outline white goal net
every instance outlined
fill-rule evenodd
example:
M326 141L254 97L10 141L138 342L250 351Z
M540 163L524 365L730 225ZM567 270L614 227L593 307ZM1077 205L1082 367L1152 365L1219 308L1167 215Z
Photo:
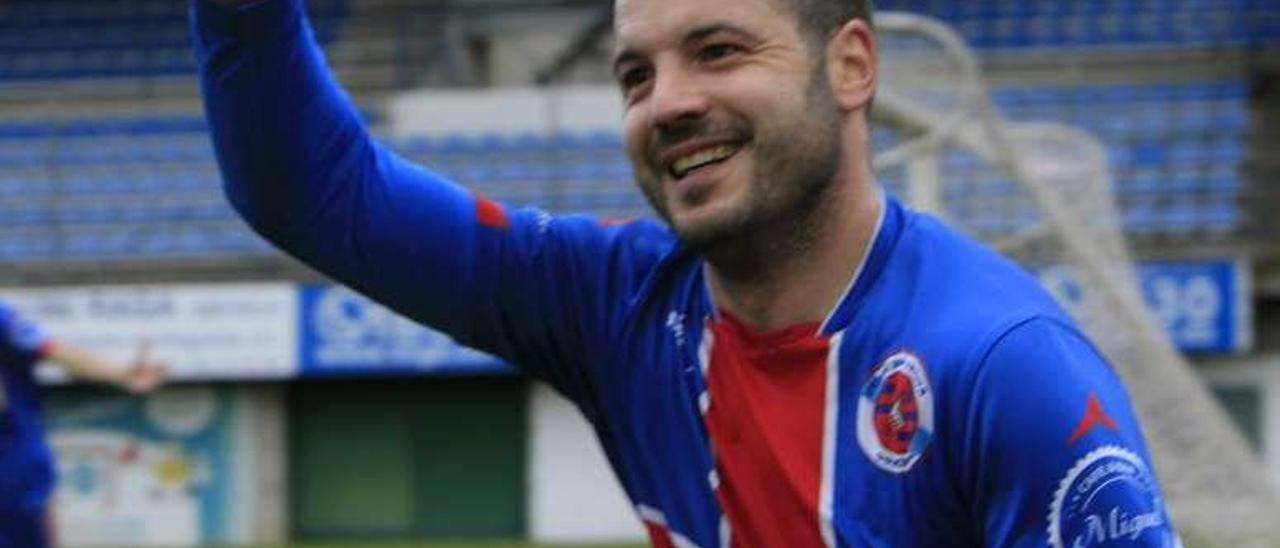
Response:
M1257 458L1143 302L1112 191L1111 171L1105 149L1086 132L1059 124L1010 122L996 109L975 56L948 25L921 16L899 13L880 13L877 23L881 37L881 87L873 114L877 176L916 207L929 210L996 247L1034 271L1077 318L1120 371L1143 423L1171 513L1188 546L1280 546L1280 499Z

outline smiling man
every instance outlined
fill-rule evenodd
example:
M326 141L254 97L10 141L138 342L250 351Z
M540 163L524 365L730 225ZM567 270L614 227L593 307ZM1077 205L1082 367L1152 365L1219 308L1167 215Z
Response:
M1173 546L1176 541L1138 424L1119 380L1092 344L1031 278L1010 262L884 194L870 172L867 115L877 78L876 43L867 4L852 0L617 0L614 69L625 103L626 144L640 187L663 220L604 225L586 216L558 217L494 204L403 160L373 141L330 76L307 25L300 0L195 0L194 26L207 109L230 200L257 231L297 257L404 314L509 360L574 401L590 421L654 546Z

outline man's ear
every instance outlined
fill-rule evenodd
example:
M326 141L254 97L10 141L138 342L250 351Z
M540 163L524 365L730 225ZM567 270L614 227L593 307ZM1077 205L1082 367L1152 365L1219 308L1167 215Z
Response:
M877 45L875 35L868 23L860 19L851 19L834 33L827 44L827 72L833 96L838 105L844 110L851 111L868 106L875 93L877 78Z

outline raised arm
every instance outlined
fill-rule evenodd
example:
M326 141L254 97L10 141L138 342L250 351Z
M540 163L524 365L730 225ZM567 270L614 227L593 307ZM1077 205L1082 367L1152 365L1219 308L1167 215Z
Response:
M668 233L652 224L603 227L586 217L553 218L536 210L507 210L400 158L375 142L328 70L307 22L302 0L227 1L193 0L193 28L206 111L230 202L258 233L313 267L412 318L449 333L466 344L501 355L572 394L581 380L580 365L600 362L588 358L606 343L611 304L624 301L667 247Z
M422 321L453 332L466 331L464 310L475 307L467 301L476 271L474 263L480 245L476 211L482 206L469 192L399 158L372 140L353 105L330 75L306 18L303 0L220 0L193 0L193 29L206 111L227 194L234 208L258 233L315 268Z

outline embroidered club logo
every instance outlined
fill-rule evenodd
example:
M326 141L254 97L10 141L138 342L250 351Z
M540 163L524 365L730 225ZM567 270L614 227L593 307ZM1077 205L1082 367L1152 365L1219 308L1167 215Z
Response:
M878 467L890 473L905 473L917 462L929 445L934 426L932 389L923 364L919 358L909 352L900 352L889 357L876 368L860 392L857 414L857 437L860 446L869 459Z
M1153 476L1143 460L1134 453L1117 446L1104 446L1094 450L1076 462L1061 481L1050 505L1048 520L1049 543L1054 548L1081 548L1106 545L1133 545L1173 547L1179 544L1168 526L1161 496Z

